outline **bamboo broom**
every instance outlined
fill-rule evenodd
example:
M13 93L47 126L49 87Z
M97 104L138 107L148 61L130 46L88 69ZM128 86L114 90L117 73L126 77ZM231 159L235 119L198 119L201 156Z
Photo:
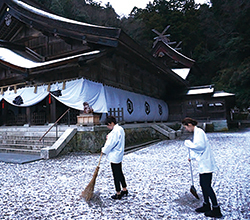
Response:
M88 201L92 198L94 190L94 188L96 180L98 173L101 160L103 154L102 151L99 159L99 162L95 170L95 171L91 180L87 186L82 192L80 197L86 199L84 200Z
M192 169L191 160L189 161L190 163L190 168L191 176L192 184L190 190L190 191L195 197L196 198L199 200L199 197L196 190L194 186L193 174ZM189 159L190 157L190 150L188 147Z

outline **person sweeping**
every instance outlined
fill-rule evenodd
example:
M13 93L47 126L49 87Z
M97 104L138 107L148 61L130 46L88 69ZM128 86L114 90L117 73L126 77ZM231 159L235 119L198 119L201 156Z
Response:
M190 118L185 118L182 122L183 125L188 132L193 132L193 141L189 140L185 140L184 145L191 150L191 155L188 160L194 159L198 161L198 168L200 180L200 185L202 190L204 201L202 206L194 210L199 213L204 213L208 217L212 217L221 218L222 216L221 212L220 207L217 202L217 199L214 191L211 185L212 179L212 174L217 168L207 137L205 133L202 129L197 127L198 122L194 119ZM212 203L212 210L210 203L209 198Z
M124 175L122 171L122 162L124 153L125 139L125 133L123 128L117 124L115 117L111 116L107 116L105 123L108 126L106 127L112 131L107 135L105 144L103 148L102 149L102 153L106 154L111 164L111 167L113 175L116 192L116 194L110 197L113 199L121 199L123 196L128 195L127 185L125 179ZM123 189L121 191L121 185Z

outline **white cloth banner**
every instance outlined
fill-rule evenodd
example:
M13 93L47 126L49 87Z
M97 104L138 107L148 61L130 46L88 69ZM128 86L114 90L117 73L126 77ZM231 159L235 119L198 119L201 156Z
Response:
M106 95L107 105L108 109L111 108L123 108L124 116L124 122L145 121L167 121L168 117L168 107L167 103L162 100L157 99L147 96L123 90L108 86L104 86Z
M51 90L53 97L67 106L68 106L75 109L82 110L83 110L83 102L88 102L89 105L93 108L94 112L99 113L107 113L107 107L104 89L104 86L100 83L98 83L83 79L77 79L79 80L74 80L66 82L66 87L63 91L62 89L63 83L55 84L51 85ZM61 96L57 96L53 95L53 91L58 91L56 90L61 90Z
M63 90L63 82L50 85L50 92L55 99L67 106L79 110L83 110L83 102L88 102L91 107L93 108L95 113L107 113L110 108L123 108L125 122L132 122L136 121L140 122L145 121L167 121L168 117L168 105L164 101L147 96L123 90L108 86L103 86L102 84L83 79L79 79L75 80L65 82L65 87ZM9 90L5 91L3 95L0 95L0 101L3 99L15 106L22 107L26 107L34 105L42 101L49 93L47 91L48 85L41 86L38 86L35 94L35 87L29 87L18 89L14 94L14 90L10 91Z
M48 92L47 91L47 86L43 85L45 86L41 86L37 87L37 91L38 92L34 93L35 87L27 87L19 89L18 88L15 94L14 90L8 91L10 90L5 91L3 95L2 94L0 99L3 99L9 103L9 104L20 107L26 107L34 105L38 103L44 99L50 93ZM15 101L14 102L19 95L22 101L22 104L16 104Z
M53 97L67 106L79 110L83 110L83 102L88 102L90 106L94 109L94 112L99 113L107 113L107 107L104 89L104 87L101 83L97 83L83 79L77 79L79 80L74 80L66 82L66 88L62 91L63 83L56 83L51 85L50 90L51 94ZM9 104L20 107L26 107L34 105L38 103L44 99L50 93L46 91L48 87L47 85L37 86L37 91L38 92L34 93L35 87L27 87L19 89L14 94L14 90L9 91L9 90L5 91L3 95L0 95L0 101L3 99L7 101ZM18 97L23 101L17 105L14 100ZM58 91L59 89L60 96L53 95L53 92Z

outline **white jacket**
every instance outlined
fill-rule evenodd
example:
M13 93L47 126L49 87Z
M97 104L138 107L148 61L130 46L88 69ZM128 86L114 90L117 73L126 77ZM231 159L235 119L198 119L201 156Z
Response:
M108 155L108 160L112 163L118 163L122 162L123 157L124 153L125 139L125 133L123 128L117 124L116 124L108 135L107 139L103 148L102 147L102 151L103 153Z
M194 130L193 141L193 142L189 140L185 140L184 145L187 147L191 150L191 154L190 159L196 159L198 162L198 171L200 174L205 173L209 173L214 172L217 168L214 157L213 156L209 142L205 133L202 129L195 126Z

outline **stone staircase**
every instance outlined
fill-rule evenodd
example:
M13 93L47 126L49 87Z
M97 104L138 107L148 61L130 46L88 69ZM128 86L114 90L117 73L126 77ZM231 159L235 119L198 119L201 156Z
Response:
M170 139L175 139L177 137L181 136L182 132L183 131L179 130L176 131L171 128L165 124L163 123L159 123L161 124L153 124L151 127L162 134L163 135L169 138Z
M0 127L0 153L17 153L26 154L39 155L40 157L41 148L45 147L49 147L53 145L56 141L57 140L56 135L56 127L53 127L47 135L45 136L44 140L44 144L43 146L43 141L39 141L39 140L43 135L50 127L51 126L34 126L30 127L20 126L4 126ZM58 126L58 138L62 135L67 128L67 126Z

